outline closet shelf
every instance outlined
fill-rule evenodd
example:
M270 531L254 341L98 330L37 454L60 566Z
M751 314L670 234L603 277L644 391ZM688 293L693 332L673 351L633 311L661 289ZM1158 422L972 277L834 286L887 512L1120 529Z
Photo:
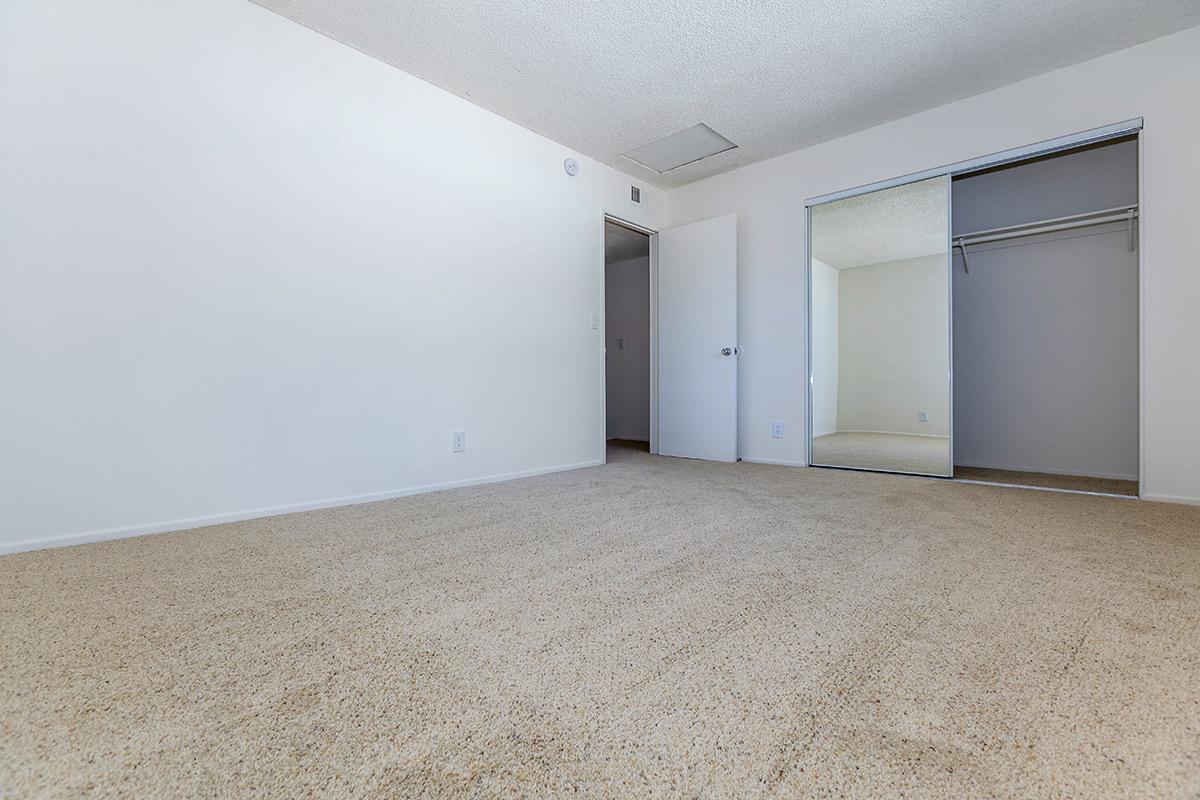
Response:
M1126 222L1128 227L1128 248L1131 253L1135 248L1133 221L1138 217L1138 205L1130 205L1032 222L977 231L953 236L953 243L962 253L965 269L969 273L969 264L967 260L967 246L1047 233L1118 222Z

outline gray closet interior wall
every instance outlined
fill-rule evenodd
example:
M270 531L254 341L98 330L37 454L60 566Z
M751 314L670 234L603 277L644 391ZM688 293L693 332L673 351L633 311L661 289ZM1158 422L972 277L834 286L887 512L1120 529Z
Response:
M1138 476L1138 253L1129 251L1126 224L1112 224L969 247L969 275L956 249L953 274L954 444L956 465L1129 479ZM1128 139L957 178L953 183L953 227L954 235L1138 203L1137 141Z

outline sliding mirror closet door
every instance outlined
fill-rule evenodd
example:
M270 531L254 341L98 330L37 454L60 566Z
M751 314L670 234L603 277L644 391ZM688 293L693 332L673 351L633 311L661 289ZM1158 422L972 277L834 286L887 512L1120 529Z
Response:
M949 178L944 176L811 206L810 213L810 360L811 460L814 465L948 476L952 474L951 440Z

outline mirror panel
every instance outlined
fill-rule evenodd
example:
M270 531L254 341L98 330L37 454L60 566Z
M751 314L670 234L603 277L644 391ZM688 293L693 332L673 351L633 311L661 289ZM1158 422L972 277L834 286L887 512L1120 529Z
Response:
M812 464L818 465L947 476L953 474L951 457L949 176L942 176L814 206L810 210L810 391Z

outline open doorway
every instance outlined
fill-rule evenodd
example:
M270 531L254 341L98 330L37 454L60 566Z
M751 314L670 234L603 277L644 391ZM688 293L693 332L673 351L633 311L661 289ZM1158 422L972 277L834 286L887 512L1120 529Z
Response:
M604 257L602 265L604 285L605 440L619 444L606 453L646 451L658 455L729 462L737 461L737 241L737 215L728 214L653 231L604 213L603 225Z
M652 403L651 394L651 293L650 238L646 233L607 219L604 226L605 234L605 380L606 436L609 452L633 451L650 452Z

